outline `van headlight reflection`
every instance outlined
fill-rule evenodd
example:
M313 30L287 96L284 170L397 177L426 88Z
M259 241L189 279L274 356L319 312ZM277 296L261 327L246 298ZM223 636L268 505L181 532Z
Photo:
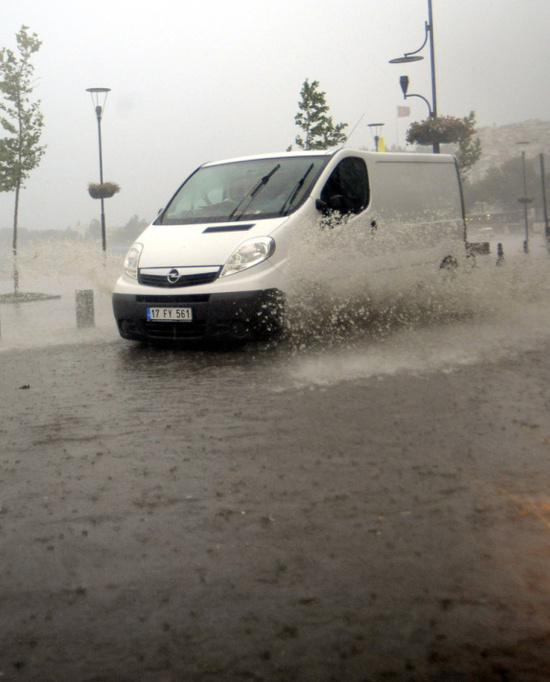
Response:
M256 265L268 259L275 252L275 241L270 237L260 237L247 240L240 245L233 253L227 261L221 271L220 277L231 275Z
M125 274L129 277L133 279L137 279L138 267L139 260L141 253L143 249L143 245L136 242L131 246L126 255L124 262L123 269Z

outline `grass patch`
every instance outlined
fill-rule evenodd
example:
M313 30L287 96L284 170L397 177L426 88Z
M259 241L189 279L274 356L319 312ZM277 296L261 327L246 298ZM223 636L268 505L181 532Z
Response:
M4 294L0 295L0 304L7 303L23 303L58 299L62 296L30 292L24 293L18 292L16 293Z

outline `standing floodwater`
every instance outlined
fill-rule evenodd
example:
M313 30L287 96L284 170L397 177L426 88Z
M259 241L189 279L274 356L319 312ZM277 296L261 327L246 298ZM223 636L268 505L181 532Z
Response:
M254 345L232 352L209 348L149 348L120 340L112 319L108 293L112 265L82 258L76 270L64 264L53 283L35 261L33 284L63 294L60 300L0 308L2 318L0 431L1 435L0 567L1 585L0 671L4 680L47 681L138 680L142 681L325 680L547 680L550 651L550 588L548 568L550 418L548 399L550 328L546 259L533 255L528 260L441 279L414 290L377 297L358 290L329 295L326 282L309 283L292 303L290 332L277 344ZM95 327L76 329L74 288L95 290Z

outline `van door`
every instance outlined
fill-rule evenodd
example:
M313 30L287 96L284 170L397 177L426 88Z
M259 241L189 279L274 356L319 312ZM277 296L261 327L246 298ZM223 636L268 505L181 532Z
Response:
M349 156L341 160L332 173L322 189L318 206L326 215L335 212L341 215L358 214L366 208L369 202L369 186L367 169L364 159Z
M316 205L321 214L317 224L321 229L317 239L313 239L309 252L311 256L308 260L308 268L312 273L311 279L322 282L323 286L331 295L344 296L365 291L365 272L369 271L369 263L372 256L372 245L376 241L375 228L371 226L372 219L370 215L371 189L366 161L362 157L349 155L341 159L337 164L322 187Z

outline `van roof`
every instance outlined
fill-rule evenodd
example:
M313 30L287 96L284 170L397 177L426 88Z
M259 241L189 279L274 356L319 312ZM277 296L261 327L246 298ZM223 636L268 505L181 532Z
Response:
M285 151L238 157L220 160L206 162L203 166L209 166L213 165L247 161L263 159L279 158L282 156L291 158L292 157L306 157L310 156L314 157L325 156L331 156L336 153L334 150L330 151L324 150L306 151L300 150L302 151L292 152Z
M274 152L262 154L231 158L206 162L202 166L210 166L263 159L274 159L283 157L316 157L347 156L356 154L363 157L369 158L373 161L379 161L391 159L395 161L402 160L410 160L425 161L433 163L454 163L454 156L449 154L418 153L412 152L395 153L393 152L376 152L363 149L344 148L340 148L335 150L288 151Z

